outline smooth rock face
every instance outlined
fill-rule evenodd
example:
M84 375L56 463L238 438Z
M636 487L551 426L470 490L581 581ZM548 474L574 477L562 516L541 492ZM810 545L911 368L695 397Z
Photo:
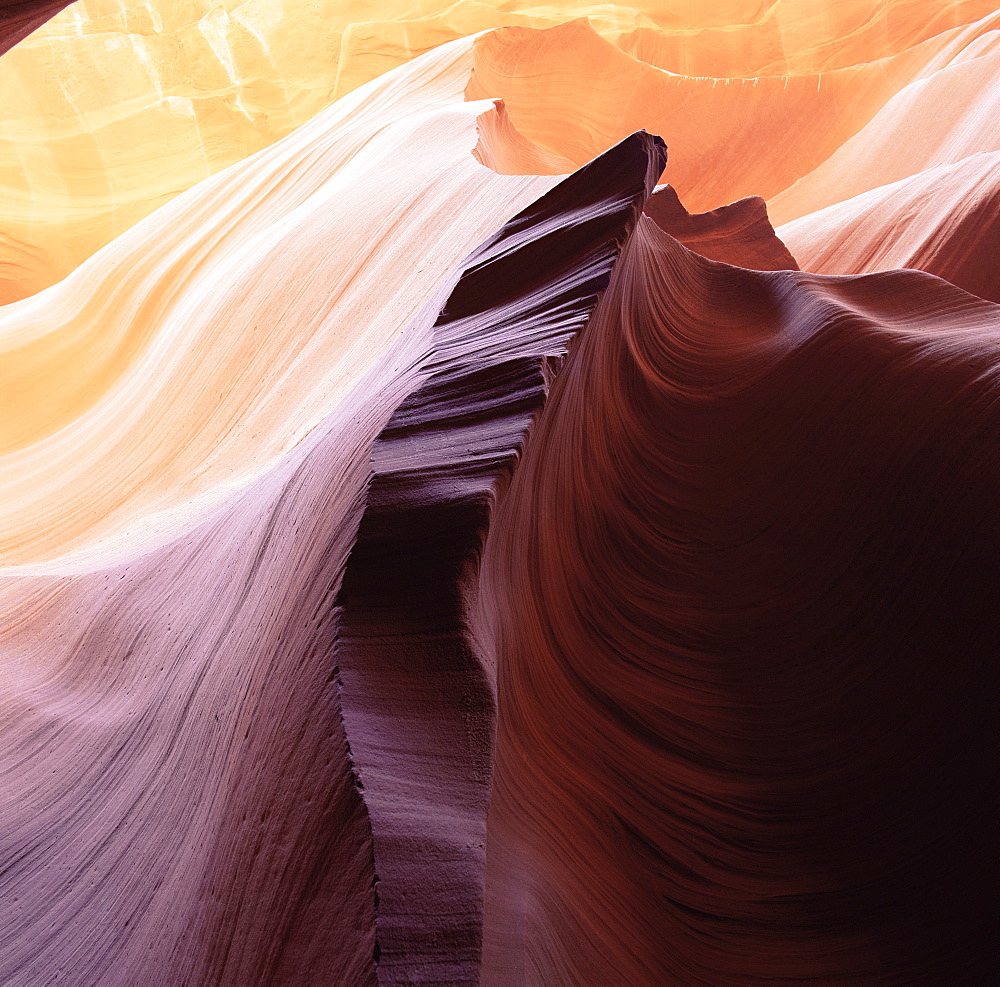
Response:
M260 478L214 517L152 554L83 574L5 580L4 697L3 950L0 981L10 983L141 984L374 983L374 866L368 813L353 780L335 684L333 600L361 509L369 443L384 416L384 391L357 395L357 418L334 418L276 469ZM387 373L381 387L400 390Z
M499 721L488 832L485 983L984 983L993 969L990 857L995 816L982 791L993 761L998 580L990 560L1000 548L994 517L1000 470L996 454L1000 310L926 274L902 271L845 280L792 272L761 273L713 264L690 252L644 217L616 267L610 286L559 376L486 541L480 602L484 640L497 665Z
M820 63L786 74L725 77L668 72L632 56L600 35L585 19L541 30L506 26L477 38L475 67L466 91L469 98L503 97L514 126L535 143L579 165L638 128L663 135L672 151L662 180L671 183L687 208L698 213L747 196L762 196L769 201L772 220L783 223L836 200L839 186L859 191L980 150L994 150L998 115L993 111L998 16L994 10L973 21L908 47L876 46L876 58L829 71Z
M461 102L472 43L460 41L333 107L283 144L178 198L51 290L3 309L11 448L4 460L7 565L1 574L3 804L0 981L9 983L152 984L375 983L377 876L371 820L359 785L338 691L336 597L364 508L372 444L397 406L425 377L417 374L432 352L433 326L456 262L558 179L499 175L476 162L477 119L498 114L496 105ZM406 180L388 183L375 213L364 197L402 150L411 162ZM415 268L382 248L386 236L406 251L407 229L429 239ZM461 895L448 906L473 915L476 906ZM421 164L421 146L437 160L430 171ZM350 236L364 237L370 252L359 254Z
M284 138L342 97L395 67L446 43L501 23L532 25L551 23L553 16L504 13L476 0L466 18L438 26L421 15L439 13L432 4L370 0L314 0L308 3L267 0L86 0L73 4L0 61L0 304L29 296L65 277L91 255L186 189ZM9 14L10 45L67 5L15 3ZM404 32L407 44L399 51L373 52L363 41L367 25L392 17L376 41L390 29Z
M467 103L461 97L471 64L471 41L459 40L335 103L285 140L200 184L142 221L45 293L0 308L5 353L0 368L0 565L86 565L163 540L286 454L332 411L413 319L465 256L521 208L557 183L557 177L500 176L476 161L477 120L498 114L494 102ZM399 175L399 154L409 163Z
M997 544L1000 291L996 265L1000 14L989 0L636 2L635 6L565 2L83 0L30 34L62 5L10 3L0 13L0 223L0 358L0 984L86 987L324 985L992 984L1000 979L995 930Z
M864 273L903 267L928 271L982 298L1000 302L1000 270L996 263L1000 241L1000 151L976 153L951 164L942 164L819 210L783 226L780 234L793 246L806 269L829 274Z
M1000 97L994 84L1000 62L1000 14L994 13L980 22L981 31L968 46L942 60L932 60L914 80L894 94L859 132L832 153L828 159L772 199L771 216L779 225L832 204L943 164L954 164L973 154L1000 150L1000 123L997 108Z
M640 128L666 135L675 151L666 177L694 210L710 210L737 198L780 193L817 166L876 116L901 89L957 61L979 58L998 27L992 0L899 0L816 5L812 0L780 0L763 9L757 0L707 4L693 0L634 0L628 5L498 0L309 0L78 0L0 59L0 303L27 297L64 278L92 254L190 186L273 144L361 85L447 42L502 26L484 37L470 98L508 98L518 126L549 155L571 161L524 173L564 175ZM18 25L27 11L46 11L43 21L62 6L15 3L10 12ZM957 110L978 100L974 82L950 102ZM935 96L921 101L932 127L941 127ZM991 128L988 105L978 116L978 129ZM780 223L811 210L777 214ZM880 154L894 160L901 149L891 146Z

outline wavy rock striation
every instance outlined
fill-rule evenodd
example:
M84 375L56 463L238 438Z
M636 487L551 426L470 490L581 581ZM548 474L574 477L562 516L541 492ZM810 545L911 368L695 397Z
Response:
M780 225L841 201L941 165L954 164L971 155L1000 150L1000 96L994 83L1000 66L1000 12L980 21L981 33L970 33L964 46L944 60L932 61L918 77L892 96L860 131L838 145L828 159L769 201L771 216Z
M420 7L433 10L436 4L328 0L289 4L243 0L144 0L90 0L76 3L3 57L0 69L0 304L23 298L61 280L95 252L188 188L288 136L342 97L418 54L500 22L491 7L477 3L478 21L467 29L437 33L419 22ZM407 32L413 47L405 56L364 65L352 56L351 25L377 15L414 17ZM513 15L513 23L544 23L551 18Z
M573 333L586 321L664 161L662 142L643 133L626 141L520 212L474 253L398 336L359 324L368 355L310 432L265 469L247 473L208 515L196 511L165 533L153 524L154 548L142 555L100 538L87 554L7 568L3 574L5 794L3 925L8 935L0 979L30 984L67 970L82 983L308 984L478 980L485 826L494 713L492 680L466 627L465 605L496 487L511 470L553 367ZM431 97L422 110L438 141L450 134L466 157L448 172L470 202L491 186L508 191L498 210L554 180L498 176L472 157L478 114L482 154L503 155L501 109L463 103L454 118ZM314 222L302 153L325 141L333 117L297 137L300 218ZM442 52L417 70L427 100L428 79L448 93L456 53ZM239 179L281 181L287 159L269 154ZM289 226L283 263L295 263L296 226ZM234 209L228 231L258 219ZM405 74L388 84L406 107ZM197 283L181 279L174 290L197 297ZM203 208L219 187L210 185L194 201ZM284 384L315 394L315 380ZM143 256L142 225L129 249ZM308 314L295 328L301 339L311 331ZM90 282L107 276L94 259ZM332 305L327 283L315 288ZM130 413L117 422L127 436Z
M995 983L992 933L996 599L1000 310L996 271L998 14L987 0L814 4L806 0L644 3L639 6L359 0L297 4L93 0L70 8L1 61L0 286L0 336L0 982L21 985L492 984ZM8 42L55 7L6 5ZM637 128L662 129L675 149L663 188L664 143ZM500 22L511 27L434 46Z
M834 181L869 188L881 183L874 176L892 173L884 182L913 173L921 159L938 162L976 151L993 149L995 125L992 53L999 15L994 11L973 22L900 50L878 48L880 56L830 71L816 67L793 74L728 77L677 74L656 67L614 46L582 18L542 30L513 26L487 32L477 39L474 71L467 88L468 99L503 97L514 126L532 142L579 165L638 128L667 136L672 154L663 178L673 186L689 208L703 212L735 199L758 195L780 203L782 223L828 203L819 197L835 192ZM918 118L928 128L932 141L900 139L900 133L915 133ZM845 149L861 154L879 148L860 169Z
M479 602L480 638L498 666L497 765L489 817L484 966L486 983L982 983L992 977L992 800L995 667L998 529L994 519L1000 468L994 449L1000 393L1000 309L918 271L835 279L796 272L753 272L701 259L643 218L614 271L610 286L560 374L486 540Z
M497 175L472 156L481 136L476 125L499 115L494 102L466 103L461 97L471 64L471 39L435 51L339 101L284 140L184 193L120 237L48 291L0 309L0 564L19 567L88 565L165 540L285 455L331 412L424 306L464 257L512 216L559 181L554 177Z
M376 879L371 822L356 783L336 682L334 601L363 509L372 444L399 403L424 379L416 374L432 349L432 326L455 266L470 249L559 179L501 176L476 162L477 119L497 141L496 105L461 102L472 43L462 41L369 86L273 148L178 198L51 290L3 310L8 454L4 456L6 565L0 572L0 769L3 801L0 981L5 983L156 984L375 983ZM387 180L402 152L410 165L405 179Z
M0 303L26 297L60 280L96 251L187 188L281 139L363 84L443 44L501 26L512 29L484 39L472 98L509 98L516 125L548 151L573 163L545 173L565 174L640 128L668 135L673 151L668 179L698 211L749 195L775 196L819 166L906 87L951 64L975 58L990 45L999 17L991 0L851 2L818 8L809 0L777 0L764 10L756 0L713 4L638 0L631 5L503 0L314 0L306 5L255 0L79 0L7 53L0 68ZM989 111L982 112L978 127L989 131ZM970 86L963 99L978 99Z
M469 258L435 325L431 353L422 368L427 380L400 405L374 445L372 481L356 544L349 557L343 583L337 651L345 725L373 827L379 898L379 983L478 983L485 832L495 714L491 669L484 668L468 625L468 600L476 592L478 559L497 491L518 458L533 414L542 405L548 382L572 335L586 322L664 162L660 139L639 133L596 159L511 220Z
M3 604L3 807L0 983L70 983L131 987L136 984L374 984L375 878L370 824L352 775L335 684L333 603L361 509L370 444L404 387L416 354L400 347L374 381L359 380L348 411L333 415L291 454L201 525L149 554L78 575L2 579Z
M783 226L780 233L793 247L806 269L827 274L855 274L902 268L925 270L985 299L1000 302L1000 274L996 262L1000 241L1000 151L970 155L955 163L930 168L915 175L834 204Z

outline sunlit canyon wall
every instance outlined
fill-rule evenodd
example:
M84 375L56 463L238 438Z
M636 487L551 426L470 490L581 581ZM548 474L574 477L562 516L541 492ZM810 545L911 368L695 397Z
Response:
M0 8L0 985L517 985L968 984L996 983L996 658L1000 636L1000 10L977 0L584 4L462 0L450 6L399 0L86 0L70 5L23 1Z

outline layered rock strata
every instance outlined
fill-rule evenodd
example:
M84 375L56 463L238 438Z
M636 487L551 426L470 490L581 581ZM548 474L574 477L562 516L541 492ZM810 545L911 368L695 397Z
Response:
M434 326L432 348L421 368L427 380L398 407L373 447L373 477L355 545L348 559L341 596L337 650L342 706L356 771L372 821L379 892L378 941L380 983L476 983L478 978L485 857L485 811L489 799L495 714L493 668L485 667L469 626L469 605L477 590L479 556L497 495L518 460L533 415L541 408L548 384L574 333L586 322L664 162L662 141L640 133L600 157L515 217L466 261L464 270Z

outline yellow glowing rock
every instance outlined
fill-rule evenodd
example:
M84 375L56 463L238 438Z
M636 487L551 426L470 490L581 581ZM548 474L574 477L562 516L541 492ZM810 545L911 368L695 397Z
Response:
M739 194L773 194L821 162L948 43L962 44L964 25L993 11L989 0L954 0L927 17L919 0L826 6L806 0L781 0L764 11L756 0L708 4L693 0L635 0L627 6L522 0L461 0L452 4L422 0L146 0L84 0L72 5L0 59L0 303L25 297L62 278L85 258L184 189L283 137L339 96L444 42L499 26L542 28L585 16L596 33L640 61L600 54L594 67L622 73L610 92L585 96L593 105L572 108L592 118L595 134L575 154L606 149L636 117L637 63L669 69L676 81L655 94L670 105L643 115L671 144L678 180L716 154L718 144L743 147L743 126L698 133L704 117L719 115L720 98L751 128L768 117L767 133L754 138L755 146L775 132L783 141L792 129L795 169L763 166L739 186ZM685 191L694 208L715 206L730 196L726 183L708 181L703 200L695 187ZM593 121L621 108L617 128ZM728 77L733 94L707 93ZM583 49L574 41L559 59Z
M99 540L114 533L135 550L277 460L339 404L433 294L461 258L524 205L552 186L556 179L499 175L475 160L505 159L503 125L493 104L462 101L472 59L472 39L455 42L349 95L280 142L186 192L104 247L56 286L0 309L0 563L26 565L74 552L103 552ZM523 137L511 153L526 154ZM485 114L482 139L475 124Z
M21 297L64 276L85 257L181 191L290 132L329 102L336 68L329 49L336 41L324 17L335 4L305 4L286 17L280 5L264 2L214 4L204 0L185 3L90 3L73 5L0 60L0 106L0 186L3 190L0 225L11 244L2 254L6 284L0 283L0 301Z
M530 15L500 9L493 3L461 2L453 6L405 0L321 0L305 3L264 0L153 0L140 4L116 0L80 0L0 59L0 303L22 298L62 278L90 254L180 192L284 136L338 98L388 70L443 43L500 24L544 25L560 22L568 15L556 6ZM634 14L612 14L596 12L596 23L614 34L639 23Z

